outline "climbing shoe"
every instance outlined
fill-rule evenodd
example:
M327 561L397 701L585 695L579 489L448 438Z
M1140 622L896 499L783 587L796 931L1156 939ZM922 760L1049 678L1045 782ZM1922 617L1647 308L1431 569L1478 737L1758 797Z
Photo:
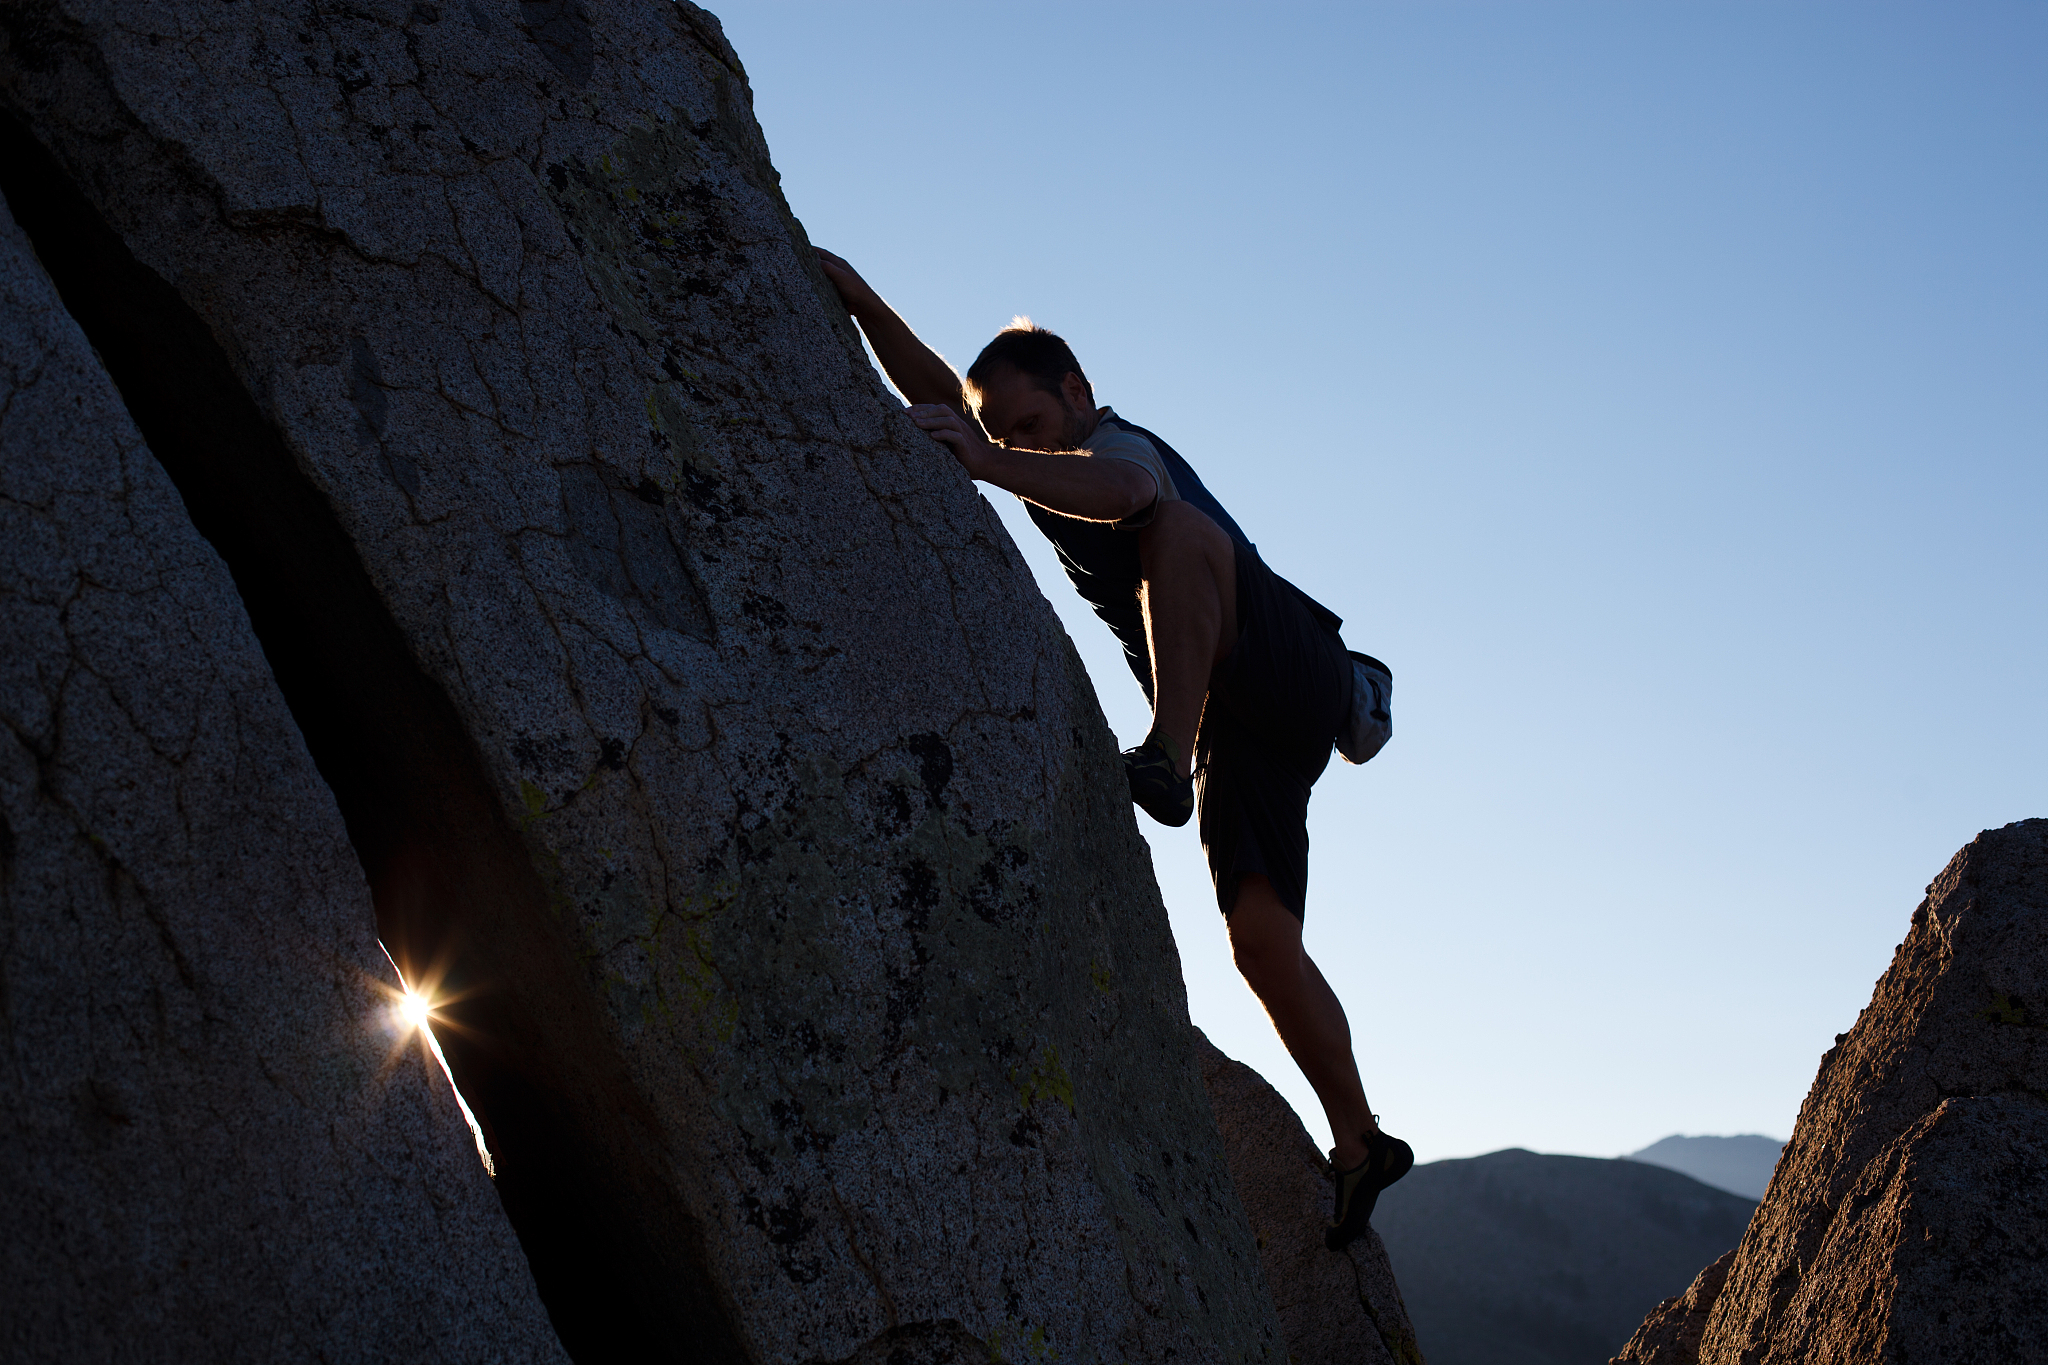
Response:
M1414 1157L1410 1144L1379 1131L1367 1139L1367 1155L1359 1165L1348 1170L1338 1170L1332 1161L1331 1175L1335 1186L1335 1224L1325 1232L1326 1247L1333 1251L1341 1250L1366 1230L1380 1193L1406 1175L1413 1165Z
M1124 751L1121 755L1133 802L1160 823L1172 827L1186 825L1195 810L1192 778L1181 778L1177 772L1178 762L1173 743L1155 730L1140 746Z

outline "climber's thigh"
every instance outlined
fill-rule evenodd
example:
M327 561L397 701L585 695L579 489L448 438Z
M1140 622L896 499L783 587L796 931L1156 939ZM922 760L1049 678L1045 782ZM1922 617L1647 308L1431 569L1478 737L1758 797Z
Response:
M1316 618L1295 591L1269 569L1251 546L1236 546L1234 593L1238 631L1234 647L1212 672L1207 713L1265 746L1289 769L1308 772L1311 783L1321 772L1351 704L1352 664L1340 637Z
M1236 548L1231 538L1206 513L1186 502L1175 500L1155 504L1151 521L1137 532L1147 611L1177 595L1193 606L1193 592L1208 596L1218 614L1217 661L1227 655L1237 634L1236 609Z
M1297 917L1304 915L1308 873L1307 807L1312 786L1324 770L1350 700L1350 662L1339 637L1311 614L1299 596L1273 574L1250 547L1236 547L1236 596L1241 626L1234 650L1213 671L1198 746L1197 800L1200 831L1222 913L1231 914L1242 877L1263 874L1284 906Z

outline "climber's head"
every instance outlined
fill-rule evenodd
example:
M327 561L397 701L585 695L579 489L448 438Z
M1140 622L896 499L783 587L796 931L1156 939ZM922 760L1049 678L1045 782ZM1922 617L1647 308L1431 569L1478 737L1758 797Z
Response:
M1019 317L984 348L967 372L965 388L990 439L1012 448L1034 450L1070 450L1078 447L1094 429L1096 413L1092 389L1068 345L1057 335Z

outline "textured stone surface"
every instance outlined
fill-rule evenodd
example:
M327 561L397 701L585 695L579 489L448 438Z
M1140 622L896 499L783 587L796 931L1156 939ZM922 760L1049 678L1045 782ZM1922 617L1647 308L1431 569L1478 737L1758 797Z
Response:
M1204 1077L1239 1195L1258 1241L1262 1263L1278 1309L1287 1355L1293 1365L1353 1365L1375 1362L1421 1365L1423 1358L1379 1233L1370 1230L1342 1253L1330 1253L1321 1240L1332 1215L1327 1162L1288 1103L1255 1070L1228 1057L1200 1037Z
M1799 1359L1815 1365L1847 1365L1868 1361L2013 1362L2040 1359L2048 1344L2048 1145L2048 1101L2022 1093L1949 1098L1869 1162L1837 1206L1817 1253L1773 1326L1773 1360L1796 1358L1776 1342L1804 1342Z
M5 209L0 207L0 799L0 1354L10 1360L565 1360L440 1067L391 1025L391 969L376 946L368 888L218 557L204 543Z
M1733 1247L1701 1271L1686 1293L1659 1302L1609 1365L1695 1365L1704 1329L1735 1258Z
M0 174L32 189L26 226L204 533L220 548L369 875L384 940L459 993L443 1043L499 1159L499 1187L564 1342L573 1353L789 1361L1059 1353L1065 1360L1255 1360L1278 1350L1277 1325L1204 1098L1167 922L1085 674L1001 526L954 462L906 422L861 354L776 186L739 64L708 13L664 0L10 0L0 32L0 100L15 118Z
M2048 1063L2048 820L2035 819L1984 832L1956 855L1912 917L1910 931L1853 1028L1826 1055L1762 1204L1713 1306L1696 1358L1709 1365L1938 1360L1954 1365L2036 1359L2048 1334L2048 1270L2044 1270Z

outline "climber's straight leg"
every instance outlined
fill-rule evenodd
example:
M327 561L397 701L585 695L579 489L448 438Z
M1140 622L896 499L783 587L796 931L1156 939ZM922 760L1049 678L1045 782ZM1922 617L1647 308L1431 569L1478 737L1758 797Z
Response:
M1236 902L1228 921L1235 962L1268 1013L1282 1041L1324 1106L1334 1142L1333 1163L1340 1168L1355 1166L1365 1158L1367 1137L1377 1130L1354 1059L1349 1024L1340 1002L1302 946L1302 921L1286 909L1264 874L1246 874L1239 882Z
M1179 776L1188 777L1212 668L1228 655L1237 635L1235 547L1227 534L1204 513L1183 500L1159 503L1152 522L1138 533L1143 579L1143 601L1154 676L1154 731L1165 735L1175 746Z

